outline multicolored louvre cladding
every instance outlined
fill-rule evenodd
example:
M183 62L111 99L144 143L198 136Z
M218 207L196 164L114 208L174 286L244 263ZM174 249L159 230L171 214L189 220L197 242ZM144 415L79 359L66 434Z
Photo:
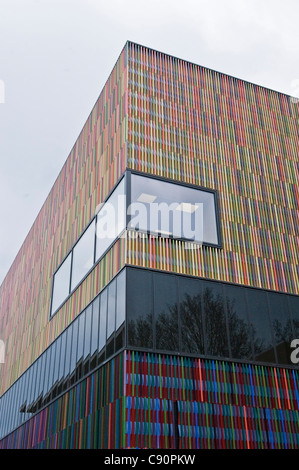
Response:
M59 176L0 288L0 339L5 346L5 360L0 365L0 414L4 410L4 419L0 425L0 448L176 448L299 448L298 412L299 388L297 366L289 362L289 342L299 334L299 104L288 96L127 41ZM94 248L93 260L73 289L67 277L67 294L52 308L55 277L68 258L70 278L76 249L90 227L97 226L100 215L122 183L127 208L134 195L133 181L136 176L145 178L143 201L154 201L158 193L150 194L146 187L168 184L166 194L183 194L183 188L200 193L204 224L212 221L209 198L214 201L216 236L209 242L191 244L185 237L129 229L127 216L123 229L98 257ZM246 325L248 348L243 357L240 350L241 325ZM166 326L173 344L167 347L158 342ZM258 336L259 328L271 336L267 350ZM184 322L196 322L197 345ZM189 215L193 211L194 201L177 201L188 208ZM129 281L128 271L136 273L135 292ZM218 349L211 339L220 341L215 324L224 332ZM256 291L264 303L253 309ZM165 287L164 296L159 291L158 273ZM60 374L61 361L68 364ZM13 407L13 419L6 413Z
M139 46L130 45L128 68L128 125L127 166L135 170L218 190L223 246L222 250L205 250L197 254L195 260L187 259L181 262L178 268L178 272L268 289L299 294L298 245L299 168L298 163L298 104L294 104L287 96ZM160 270L164 265L162 259L176 270L184 251L181 247L170 245L168 257L158 250L153 261ZM131 248L135 263L142 263L143 253L137 244Z
M299 447L299 417L298 370L281 371L277 368L230 363L223 361L189 358L158 354L125 352L118 355L75 387L32 418L0 442L0 449L22 448L49 449L53 448L72 449L156 449L295 449Z

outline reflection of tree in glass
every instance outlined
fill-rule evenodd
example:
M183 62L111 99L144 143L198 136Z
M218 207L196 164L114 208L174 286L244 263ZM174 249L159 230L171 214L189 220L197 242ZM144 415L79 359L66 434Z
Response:
M274 334L275 343L278 344L282 343L286 343L290 344L293 338L292 328L292 324L291 320L288 320L283 327L283 323L276 319L272 321L272 325ZM282 314L283 316L283 311Z
M185 294L185 299L180 304L181 324L182 334L181 332L182 340L182 344L183 352L187 352L200 354L204 354L203 331L203 327L201 307L201 296L199 295L190 296L189 294Z
M278 363L289 364L291 363L291 342L293 338L292 327L292 323L290 319L283 325L281 321L276 319L272 321L272 325L276 347ZM283 312L280 313L283 315Z
M204 288L203 297L199 294L191 295L186 293L179 306L175 303L166 307L161 313L155 312L156 322L156 348L171 351L178 351L179 334L178 329L178 314L180 316L182 351L197 354L204 354L221 357L228 357L228 350L227 327L228 326L232 359L252 359L252 344L256 355L261 354L266 351L272 350L273 346L260 336L253 323L246 321L238 311L236 300L233 296L224 298L221 294L211 288ZM152 348L152 319L150 315L129 321L129 345ZM290 320L284 326L278 319L272 322L276 344L290 342L292 338ZM206 353L204 349L203 331L205 331Z
M152 318L151 314L147 314L144 318L140 315L136 320L130 320L128 324L128 341L130 346L135 346L148 348L152 348Z
M167 305L168 310L160 312L157 316L156 323L156 348L171 351L178 351L179 347L179 343L178 338L179 334L178 325L178 307L176 303L173 306Z
M299 321L295 319L293 319L293 323L295 334L294 338L295 336L295 338L299 338ZM291 332L291 329L290 330Z
M252 354L251 341L253 340L256 333L254 327L246 321L238 316L235 306L236 302L234 298L231 299L227 297L226 300L228 325L232 358L239 359L252 358Z
M226 324L224 300L222 295L218 293L214 294L212 288L206 288L203 294L203 298L205 317L205 331L207 354L215 356L228 357L229 353L228 350L228 346Z

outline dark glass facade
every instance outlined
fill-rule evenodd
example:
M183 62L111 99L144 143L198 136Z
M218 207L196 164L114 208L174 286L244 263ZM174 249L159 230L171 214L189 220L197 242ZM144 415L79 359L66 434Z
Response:
M71 324L0 400L0 410L4 417L1 428L2 436L10 432L61 395L124 348L165 353L253 363L292 366L290 345L297 323L292 313L299 310L299 297L267 291L144 269L128 267L120 272L96 298Z
M128 347L148 349L185 354L196 354L208 357L262 363L292 365L290 358L291 351L290 345L297 323L296 317L291 313L299 310L299 297L251 288L172 274L131 268L127 268L127 323Z
M68 327L52 344L13 385L0 399L0 413L2 417L0 429L0 438L9 433L60 396L102 364L118 350L122 349L125 344L125 297L126 273L123 269L93 301Z

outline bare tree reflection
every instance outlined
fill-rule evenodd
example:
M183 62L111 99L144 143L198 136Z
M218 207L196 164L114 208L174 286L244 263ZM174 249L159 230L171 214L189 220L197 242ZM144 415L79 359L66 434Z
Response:
M182 346L183 352L187 352L200 354L204 354L203 328L202 313L202 305L201 296L199 295L190 296L189 294L185 294L184 300L180 304L181 325L182 335Z
M227 357L229 356L225 310L224 297L219 293L214 293L211 288L206 288L203 293L205 329L206 346L207 354L214 356Z
M227 297L226 299L228 327L229 333L231 352L232 357L238 359L252 359L252 343L256 334L255 328L237 314L236 305L236 299Z
M157 349L161 349L171 351L178 351L179 347L179 340L178 317L178 308L177 304L172 305L174 306L168 305L168 311L162 311L158 316L156 322L156 345Z
M181 352L187 352L197 354L205 354L224 358L229 356L228 337L230 342L231 357L235 359L252 359L254 349L255 357L265 355L264 359L271 355L270 363L274 354L272 344L259 334L254 324L244 319L243 315L238 313L238 308L235 297L225 297L220 293L211 288L207 287L202 294L191 295L185 294L180 304L170 303L160 312L155 312L155 320L156 348L171 351L177 352L179 348L179 334L178 319L180 315L181 343ZM152 317L148 316L144 319L141 315L138 319L129 321L129 346L152 347ZM277 321L272 324L275 332L276 343L287 340L289 336L289 324L284 327Z
M148 314L144 317L140 316L135 320L130 320L128 323L128 342L130 346L134 346L148 348L153 348L152 339L152 329L153 331L152 322L152 314Z

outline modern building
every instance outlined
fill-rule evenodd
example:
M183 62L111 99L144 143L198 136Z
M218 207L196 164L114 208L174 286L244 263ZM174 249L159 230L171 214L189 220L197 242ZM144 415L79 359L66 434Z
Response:
M45 202L3 282L0 292L0 336L4 361L0 366L0 448L72 449L101 448L201 449L206 448L258 449L299 448L299 376L297 351L299 332L299 104L289 96L132 43L127 42Z

